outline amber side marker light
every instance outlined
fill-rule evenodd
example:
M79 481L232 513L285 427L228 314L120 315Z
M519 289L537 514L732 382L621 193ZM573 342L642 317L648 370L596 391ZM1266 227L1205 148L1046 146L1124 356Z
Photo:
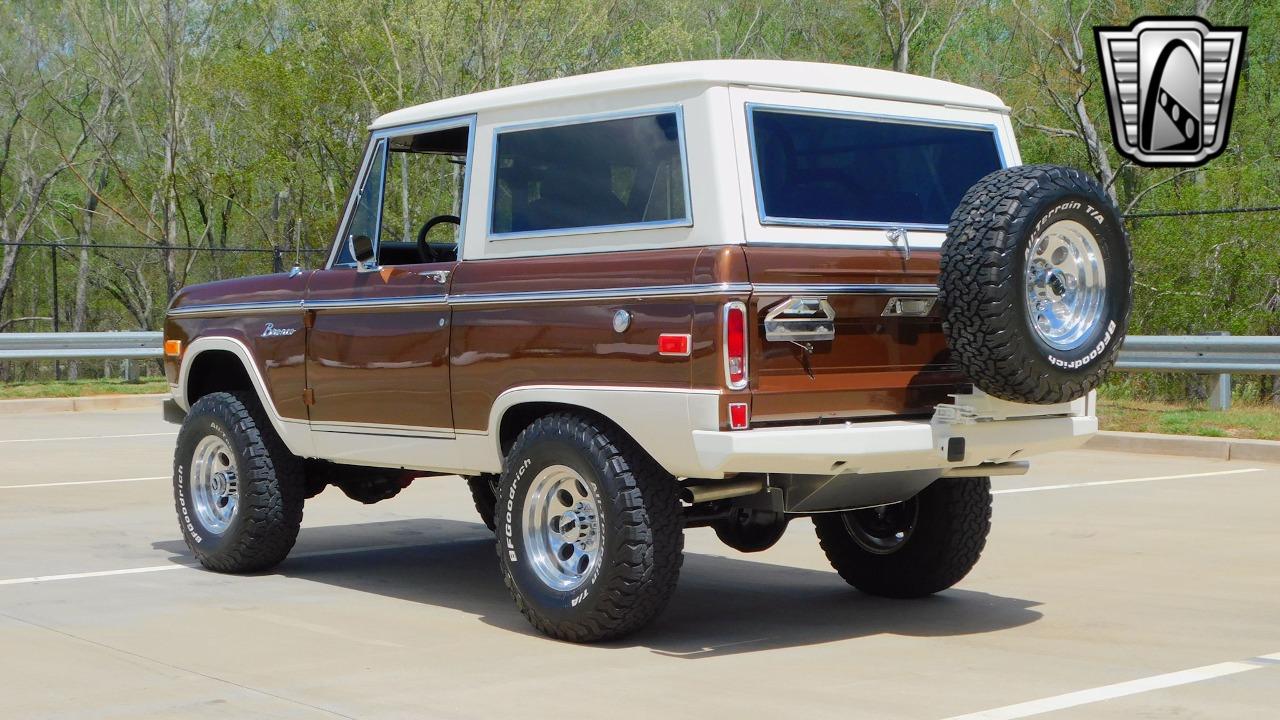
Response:
M164 354L168 357L177 357L181 354L182 346L182 341L178 340L166 340L164 343Z

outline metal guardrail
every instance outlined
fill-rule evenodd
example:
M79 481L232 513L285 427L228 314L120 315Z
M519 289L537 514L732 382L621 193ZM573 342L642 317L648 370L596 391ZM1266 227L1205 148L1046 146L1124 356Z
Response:
M159 332L61 332L57 333L0 333L0 361L19 360L139 359L154 359L162 357L163 335Z
M1212 409L1225 410L1231 406L1231 374L1245 374L1280 375L1280 337L1256 336L1204 335L1200 336L1128 336L1124 342L1115 369L1122 371L1175 372L1211 374L1209 404Z
M1231 336L1129 336L1123 344L1116 368L1122 370L1210 373L1266 374L1280 374L1280 337L1254 336L1241 337Z

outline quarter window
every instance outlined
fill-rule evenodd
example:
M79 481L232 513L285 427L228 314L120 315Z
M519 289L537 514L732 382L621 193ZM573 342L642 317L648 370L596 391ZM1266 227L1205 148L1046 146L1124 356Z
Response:
M917 123L876 118L816 114L777 109L751 108L752 151L756 175L761 223L774 224L945 226L965 191L981 177L1003 166L994 133L991 128Z
M674 111L641 116L503 131L496 136L495 179L490 230L493 236L571 231L622 225L664 226L689 224L687 188L678 115Z

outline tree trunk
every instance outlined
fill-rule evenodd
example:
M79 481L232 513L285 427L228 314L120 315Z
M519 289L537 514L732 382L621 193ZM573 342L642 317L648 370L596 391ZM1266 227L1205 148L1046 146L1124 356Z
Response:
M85 204L82 210L82 220L79 230L79 249L75 295L72 323L72 329L75 333L84 331L87 323L87 295L90 264L90 254L89 249L92 237L92 227L98 204L98 197L105 188L107 179L107 169L103 167L98 170L96 181L96 190L86 191ZM78 380L79 361L70 361L68 369L68 380Z

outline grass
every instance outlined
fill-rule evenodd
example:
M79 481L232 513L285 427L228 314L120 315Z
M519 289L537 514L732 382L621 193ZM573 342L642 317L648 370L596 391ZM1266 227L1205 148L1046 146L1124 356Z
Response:
M1102 397L1099 401L1098 414L1102 430L1107 430L1250 439L1280 440L1280 406L1236 403L1229 411L1218 411L1161 402L1130 399L1114 399Z
M143 378L137 382L129 382L122 380L109 380L47 381L0 383L0 399L17 399L75 397L103 395L123 395L157 393L163 393L169 390L167 382L164 378Z

